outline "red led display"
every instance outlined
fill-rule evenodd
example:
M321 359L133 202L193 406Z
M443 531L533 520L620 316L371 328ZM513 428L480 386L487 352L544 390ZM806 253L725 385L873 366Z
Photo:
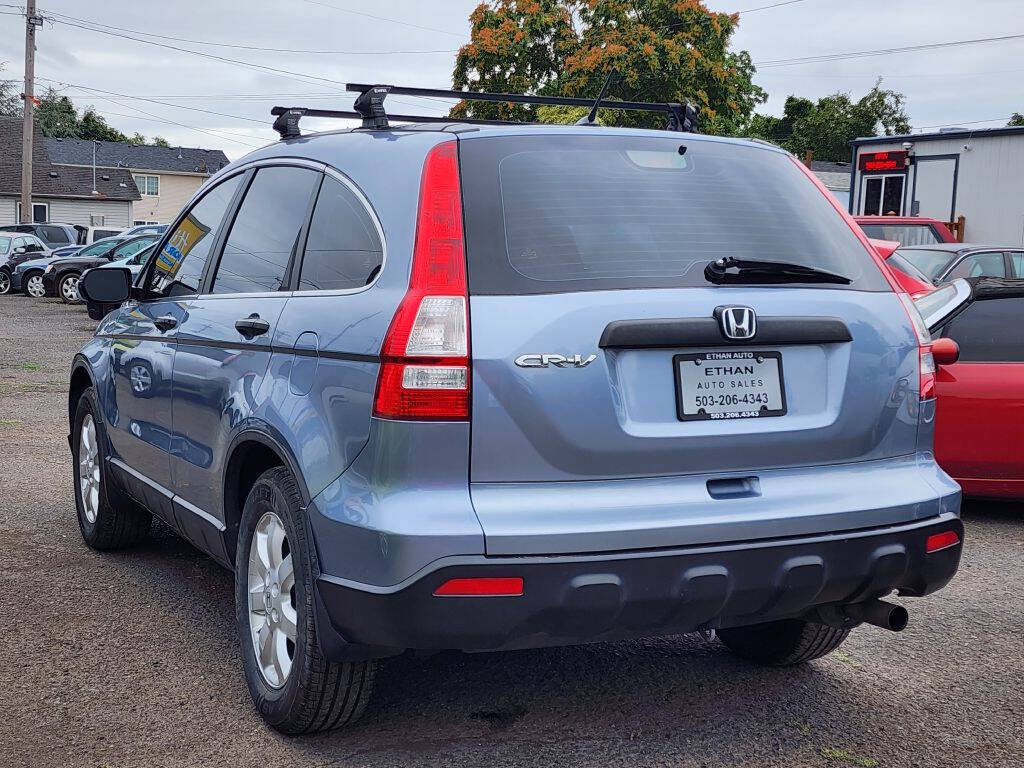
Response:
M866 153L859 156L859 167L861 171L898 171L905 170L907 166L907 159L908 153L905 151L888 151L882 152Z

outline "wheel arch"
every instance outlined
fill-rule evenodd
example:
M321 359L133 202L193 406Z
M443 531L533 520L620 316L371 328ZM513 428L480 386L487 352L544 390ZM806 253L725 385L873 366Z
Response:
M222 487L222 500L225 529L223 533L226 553L233 563L242 511L248 494L258 477L269 468L282 465L292 473L299 491L303 506L308 506L310 497L296 459L284 442L269 431L268 427L250 427L237 434L229 446Z
M85 390L94 385L94 376L86 361L81 356L77 356L73 362L69 386L68 401L69 431L73 428L75 415L78 403Z

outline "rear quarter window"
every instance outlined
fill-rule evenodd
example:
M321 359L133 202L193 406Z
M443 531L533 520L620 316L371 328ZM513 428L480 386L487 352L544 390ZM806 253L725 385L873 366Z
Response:
M469 138L459 141L470 289L475 294L528 294L607 289L707 286L702 270L709 261L726 256L797 263L844 275L852 280L851 288L886 291L890 288L871 256L828 199L801 172L788 155L759 147L686 137L541 135Z

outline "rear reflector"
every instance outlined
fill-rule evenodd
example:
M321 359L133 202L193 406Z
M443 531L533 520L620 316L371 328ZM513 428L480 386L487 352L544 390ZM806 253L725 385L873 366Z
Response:
M522 578L515 578L457 578L448 580L434 591L434 596L522 596L524 583Z
M951 530L940 533L931 535L926 539L926 553L929 554L958 545L960 541L958 534Z

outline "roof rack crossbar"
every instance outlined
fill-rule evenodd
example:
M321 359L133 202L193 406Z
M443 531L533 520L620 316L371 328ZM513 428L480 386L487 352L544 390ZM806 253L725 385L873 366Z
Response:
M458 123L488 125L522 125L526 123L516 121L395 114L388 114L383 104L388 93L405 95L493 102L506 102L544 105L589 107L593 113L595 106L616 109L664 113L668 115L667 130L697 133L697 112L690 104L628 101L601 102L607 86L607 80L598 100L564 97L435 89L372 84L346 84L346 90L359 93L354 105L354 111L275 106L270 113L276 117L273 127L283 139L300 137L299 122L303 116L343 119L360 119L363 128L380 129L389 127L389 119L401 122L428 123Z
M412 87L390 86L390 94L420 96L494 102L504 102L547 105L593 107L594 99L486 92L450 90ZM672 113L674 108L682 105L670 103L625 101L603 102L605 108L616 109ZM345 90L362 93L377 86L369 84L347 83Z

